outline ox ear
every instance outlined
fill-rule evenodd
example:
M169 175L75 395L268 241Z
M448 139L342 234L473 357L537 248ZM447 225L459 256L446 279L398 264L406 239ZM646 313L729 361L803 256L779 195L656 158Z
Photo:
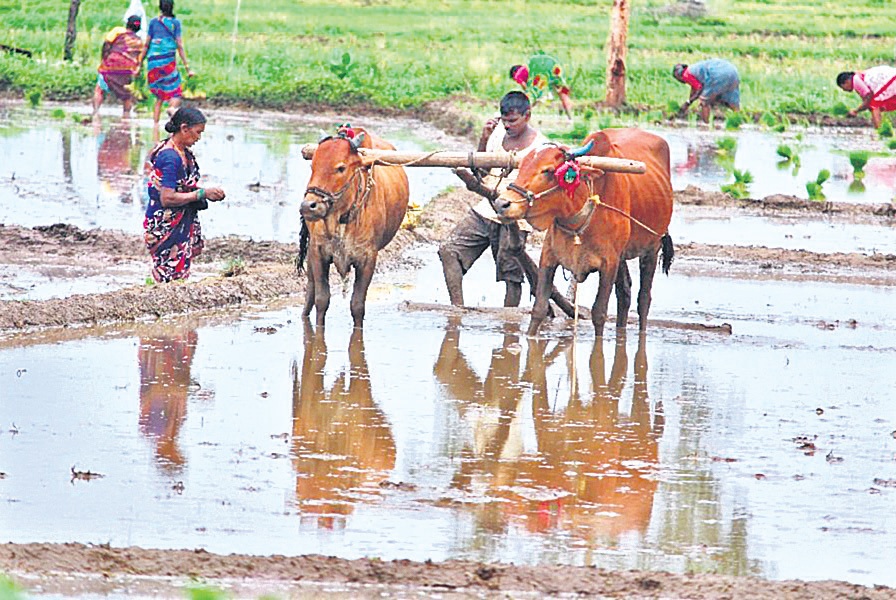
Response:
M357 152L359 147L362 145L365 137L365 132L358 132L353 138L349 139L349 141L353 151Z
M594 146L594 140L592 139L587 142L584 146L566 151L565 153L568 160L578 158L587 154L591 151Z

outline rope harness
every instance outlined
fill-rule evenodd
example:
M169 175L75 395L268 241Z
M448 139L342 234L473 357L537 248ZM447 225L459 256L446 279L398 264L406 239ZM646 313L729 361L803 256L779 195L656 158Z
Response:
M367 174L366 178L362 176L359 179L355 199L347 211L340 216L338 220L340 224L346 224L354 220L361 209L365 206L375 184L372 167L359 167L339 190L332 192L316 186L309 186L304 193L314 195L322 199L327 208L324 217L329 215L335 203L341 200L349 190L354 179L360 175L363 170Z
M562 220L558 218L554 218L554 224L563 232L573 236L575 246L581 245L581 235L589 226L595 212L595 207L602 207L621 215L650 233L659 237L659 233L624 211L615 207L602 202L598 194L594 194L589 179L588 183L589 196L582 208L569 219ZM522 197L518 200L508 199L511 203L517 204L525 202L527 206L527 211L532 208L536 201L560 189L560 185L555 185L541 192L535 193L513 182L507 188ZM569 225L570 221L574 221L580 218L584 218L583 222L578 226Z

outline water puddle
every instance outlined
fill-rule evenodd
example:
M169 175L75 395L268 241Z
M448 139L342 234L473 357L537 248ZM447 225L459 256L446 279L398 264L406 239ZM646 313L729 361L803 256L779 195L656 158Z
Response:
M30 110L18 105L0 104L0 166L0 223L34 226L63 222L83 228L100 228L142 233L144 207L142 171L146 155L152 147L151 121L144 119L122 122L119 118L106 116L102 125L82 125L72 122L85 116L66 106L63 118L53 119L48 110ZM331 133L342 120L337 117L290 116L261 112L251 115L209 110L207 130L194 149L207 185L221 185L228 193L228 199L202 215L204 229L209 236L238 235L255 239L294 242L298 241L298 206L310 175L310 162L301 157L301 146L318 140L324 131ZM401 150L462 149L469 145L416 120L368 118L363 124ZM412 201L421 204L458 181L448 169L417 168L408 170Z
M304 325L295 306L235 317L184 320L46 335L28 345L3 344L0 354L0 524L9 542L74 541L260 554L318 553L353 558L465 559L761 575L769 578L832 579L895 585L896 532L892 518L896 472L896 413L892 406L893 376L879 365L892 361L892 292L856 286L806 286L658 277L652 315L685 321L736 318L733 337L655 327L645 336L595 343L586 324L574 339L568 327L549 327L543 340L528 339L516 324L485 313L452 317L436 312L402 310L396 300L445 301L427 284L437 266L428 263L412 289L377 281L363 334L352 330L345 298L336 293L325 332ZM845 319L858 313L857 327L818 328L816 319ZM484 279L467 281L488 293L502 291Z
M692 185L708 190L719 191L722 185L734 182L730 168L750 171L755 179L748 189L750 198L762 198L776 194L793 195L804 199L808 198L806 183L814 180L823 168L831 172L831 179L822 185L827 201L859 203L887 203L893 199L896 186L896 155L885 147L872 129L855 130L832 128L827 130L790 130L784 133L777 133L747 129L731 132L690 129L664 129L655 131L670 143L673 188L677 190ZM878 154L870 157L865 168L865 176L860 182L854 178L848 152L862 150ZM775 150L782 144L789 146L800 159L800 167L795 170L792 163L783 163ZM726 156L719 153L718 141L727 136L736 140L736 150Z
M759 246L826 253L834 252L871 254L882 253L889 254L896 253L896 222L884 222L879 225L848 223L839 219L810 214L781 214L773 216L756 216L739 214L735 211L723 211L696 206L675 206L670 231L676 243L696 243L743 246Z

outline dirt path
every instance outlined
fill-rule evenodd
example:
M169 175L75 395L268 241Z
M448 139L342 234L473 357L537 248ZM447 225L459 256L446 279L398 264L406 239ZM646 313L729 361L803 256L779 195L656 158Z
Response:
M201 550L152 550L76 544L7 544L0 547L0 570L11 574L59 576L65 574L88 574L96 577L97 584L115 576L134 576L189 579L200 577L213 585L216 579L281 581L284 585L295 582L320 582L406 586L433 593L454 591L485 592L533 592L539 594L563 594L596 595L607 598L669 598L708 599L727 598L823 600L849 598L874 600L896 597L896 590L884 587L872 588L841 582L768 581L756 578L698 574L691 575L656 572L610 571L586 567L556 566L522 566L455 561L440 562L384 561L373 559L350 560L314 555L295 557L274 556L218 555Z

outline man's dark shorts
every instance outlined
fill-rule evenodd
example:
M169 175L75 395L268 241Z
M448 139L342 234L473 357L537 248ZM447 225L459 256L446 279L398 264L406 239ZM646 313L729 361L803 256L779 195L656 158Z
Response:
M464 274L468 271L485 250L490 247L496 264L496 281L523 283L524 279L524 272L516 256L520 251L524 251L527 232L521 231L515 223L504 225L489 220L472 210L455 228L441 247L441 251L453 252L458 258Z

